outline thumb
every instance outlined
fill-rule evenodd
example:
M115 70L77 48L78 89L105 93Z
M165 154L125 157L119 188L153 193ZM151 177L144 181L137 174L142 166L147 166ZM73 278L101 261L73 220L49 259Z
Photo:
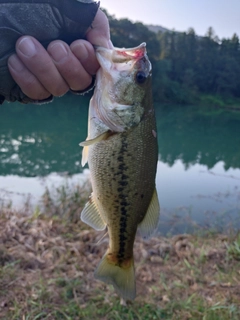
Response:
M112 43L110 39L110 32L109 23L107 17L104 12L99 9L91 26L87 31L86 36L87 40L93 45L96 46L100 46L111 49L113 47Z

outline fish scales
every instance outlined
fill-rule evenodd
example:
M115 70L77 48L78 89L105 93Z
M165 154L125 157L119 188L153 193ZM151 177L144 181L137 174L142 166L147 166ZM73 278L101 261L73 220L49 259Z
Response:
M149 237L157 228L160 209L155 184L155 179L158 155L155 114L153 108L151 86L151 65L146 54L146 46L144 43L137 47L130 49L124 49L115 48L111 49L97 48L96 54L101 67L97 73L95 91L90 103L89 111L88 136L85 142L79 144L84 146L82 164L89 163L93 193L81 214L81 220L98 230L108 229L109 237L109 248L100 262L95 272L95 278L112 284L118 293L125 299L134 299L136 294L133 252L134 241L137 230L145 237Z
M156 130L155 125L154 116L151 112L138 126L133 128L126 132L115 134L106 140L93 145L89 151L89 165L92 175L97 177L92 182L95 195L100 210L107 225L110 239L110 249L113 255L119 259L119 264L121 265L122 260L132 257L132 251L134 239L138 224L142 221L150 203L155 186L155 178L156 170L149 170L149 167L156 168L156 164L158 155L156 145L156 139L153 135L152 130ZM112 215L108 215L109 211Z

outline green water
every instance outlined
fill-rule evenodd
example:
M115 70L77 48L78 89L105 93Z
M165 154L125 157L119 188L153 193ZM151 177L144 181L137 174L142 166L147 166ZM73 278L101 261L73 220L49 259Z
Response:
M5 104L0 107L0 139L1 143L0 152L0 175L7 175L12 174L22 176L44 176L52 172L60 172L67 171L71 174L77 173L83 171L79 163L81 155L81 149L78 144L86 138L87 128L88 99L69 95L60 99L55 99L54 103L42 105L22 105L17 103Z
M214 109L180 106L163 106L155 104L157 118L159 153L158 171L156 181L162 209L162 219L168 220L174 216L182 217L191 214L194 219L203 224L206 215L210 216L209 221L213 221L211 217L217 212L221 214L225 212L229 218L236 217L240 211L240 112ZM53 103L45 105L23 105L16 103L4 103L0 108L0 179L9 175L17 177L32 177L47 176L53 172L61 173L66 172L73 176L83 171L81 164L81 148L78 144L86 138L87 130L88 98L68 95L60 99L56 99ZM3 181L0 189L5 187ZM222 223L226 223L225 219Z
M181 159L187 168L190 165L197 163L205 165L210 168L220 161L223 161L225 169L234 168L240 168L240 112L214 108L180 107L168 106L164 108L156 106L157 110L158 135L159 151L162 161L172 165L176 159Z
M87 128L88 99L70 95L60 99L56 99L53 103L45 105L23 105L16 103L10 104L6 103L0 107L0 175L15 174L21 176L43 176L53 172L67 171L71 174L82 172L82 168L79 164L81 156L81 149L78 144L86 138ZM236 112L214 109L200 109L195 107L165 106L156 105L159 151L160 160L171 166L177 159L181 159L186 168L190 165L197 163L203 164L210 168L220 161L224 161L225 168L240 168L240 112Z

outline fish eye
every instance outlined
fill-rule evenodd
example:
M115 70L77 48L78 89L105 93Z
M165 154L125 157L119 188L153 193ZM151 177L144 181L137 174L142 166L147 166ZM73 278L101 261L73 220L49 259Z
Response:
M138 84L142 84L146 81L147 77L145 73L142 71L138 71L140 72L137 72L136 76L136 80Z

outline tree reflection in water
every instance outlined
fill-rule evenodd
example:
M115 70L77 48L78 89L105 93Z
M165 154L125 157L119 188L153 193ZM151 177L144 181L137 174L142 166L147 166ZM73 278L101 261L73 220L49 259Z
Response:
M23 105L16 103L9 104L5 102L0 108L0 164L0 175L14 174L21 176L43 176L53 172L68 172L72 174L82 172L81 163L81 149L78 144L85 139L87 134L87 117L89 97L74 96L69 94L46 105ZM171 166L177 159L181 159L187 169L189 165L197 163L203 164L210 168L220 161L225 162L225 169L231 168L240 168L240 113L221 109L180 106L164 106L156 105L158 133L159 153L160 160Z

